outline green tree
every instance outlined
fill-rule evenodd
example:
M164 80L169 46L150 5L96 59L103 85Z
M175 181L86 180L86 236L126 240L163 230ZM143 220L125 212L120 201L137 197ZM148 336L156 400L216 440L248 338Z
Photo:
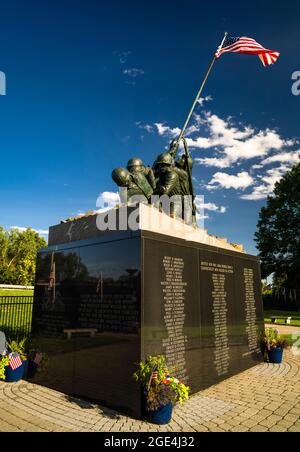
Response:
M36 254L39 248L47 246L46 241L30 228L24 231L20 231L17 229L11 229L6 231L3 227L0 227L0 284L32 285L34 282L36 266Z
M300 162L291 169L275 186L274 195L268 198L266 207L262 208L259 216L258 229L255 236L259 251L262 264L262 274L264 278L274 273L274 282L277 288L294 289L300 294Z

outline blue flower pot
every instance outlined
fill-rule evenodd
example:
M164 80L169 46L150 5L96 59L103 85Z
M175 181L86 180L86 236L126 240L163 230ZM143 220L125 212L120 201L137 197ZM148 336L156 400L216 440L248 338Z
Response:
M12 383L20 381L23 377L26 365L27 365L27 361L23 361L23 365L18 368L19 369L13 370L8 366L6 367L5 372L5 377L6 375L5 381L9 383Z
M162 425L168 424L171 420L172 419L173 405L171 401L170 403L164 406L162 406L158 409L150 412L150 421L155 424Z
M278 347L267 351L269 359L269 362L275 364L281 364L283 359L283 349L280 347Z

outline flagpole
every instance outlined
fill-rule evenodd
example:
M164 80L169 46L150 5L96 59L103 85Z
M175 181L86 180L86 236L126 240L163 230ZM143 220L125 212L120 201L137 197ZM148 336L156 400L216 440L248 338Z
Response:
M199 100L208 78L217 59L215 55L214 55L203 81L193 104L186 120L180 134L175 146L175 151L177 151L180 143L182 139L184 136L185 132L193 114ZM226 31L220 46L218 47L222 47L225 41L228 34Z

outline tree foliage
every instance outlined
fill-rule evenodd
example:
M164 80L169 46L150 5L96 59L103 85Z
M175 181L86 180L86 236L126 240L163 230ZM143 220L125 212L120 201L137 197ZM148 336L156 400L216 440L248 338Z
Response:
M0 284L33 285L35 276L36 264L36 254L38 249L47 246L45 239L41 238L36 232L29 228L25 231L20 231L17 229L10 229L6 231L3 227L0 226Z
M275 285L289 289L293 289L300 290L300 162L291 169L275 186L274 192L274 196L268 198L266 207L261 208L257 232L255 236L259 251L262 264L262 273L264 278L274 273L274 279Z

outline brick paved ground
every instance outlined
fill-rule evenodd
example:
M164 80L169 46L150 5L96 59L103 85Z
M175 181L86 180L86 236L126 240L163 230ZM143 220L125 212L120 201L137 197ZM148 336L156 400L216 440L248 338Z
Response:
M189 401L181 407L176 407L172 421L168 426L160 427L123 416L114 411L65 396L65 395L42 387L25 382L14 384L0 383L0 432L37 431L98 431L113 432L117 431L176 432L234 431L239 432L249 431L276 432L300 432L300 356L295 356L288 350L285 354L284 364L278 365L263 364L201 392L191 397Z

